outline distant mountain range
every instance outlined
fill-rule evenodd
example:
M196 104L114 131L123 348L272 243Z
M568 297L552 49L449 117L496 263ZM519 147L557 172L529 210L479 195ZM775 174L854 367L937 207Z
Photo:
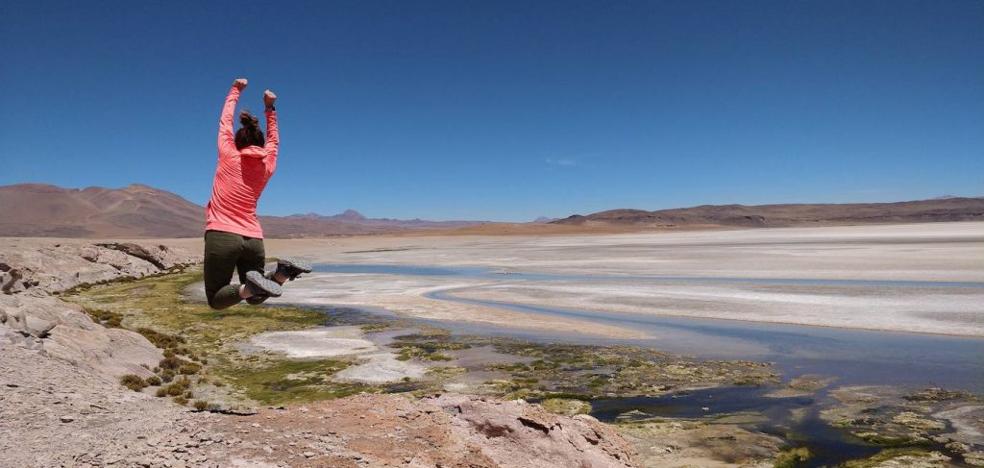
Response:
M353 209L336 215L300 214L285 216L260 216L266 237L282 238L394 233L418 230L439 230L467 234L536 233L599 232L668 227L772 227L851 224L936 222L945 221L984 221L984 198L968 198L945 196L937 199L891 203L841 204L713 205L654 211L619 209L558 219L540 218L530 223L494 223L482 221L439 221L368 218ZM197 237L203 234L204 208L171 192L137 184L118 189L95 187L72 189L42 184L0 185L0 236L113 238L180 237Z
M552 224L569 225L633 225L657 227L692 226L706 225L711 226L770 227L851 224L942 222L947 221L984 221L984 198L967 198L947 196L934 199L888 203L820 204L783 204L750 206L742 205L707 205L685 208L650 211L631 209L618 209L599 212L584 216L576 215L553 221Z
M196 237L203 234L204 208L173 193L143 185L135 184L119 189L92 187L81 189L70 189L44 184L19 184L0 187L0 236L42 237ZM260 216L266 237L276 238L329 236L386 233L426 229L450 229L484 223L480 221L442 221L379 219L367 218L353 209L336 215L302 214L286 216Z

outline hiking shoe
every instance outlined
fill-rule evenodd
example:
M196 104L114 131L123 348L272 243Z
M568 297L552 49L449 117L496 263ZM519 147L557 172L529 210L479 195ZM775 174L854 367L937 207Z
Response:
M295 258L288 258L279 258L275 274L279 273L288 278L290 282L302 274L312 272L312 266L308 263Z
M248 304L253 305L259 305L265 302L270 297L266 295L253 295L245 300Z
M282 295L282 290L280 285L274 281L266 278L261 272L253 270L246 273L247 286L253 294L255 296L261 296L278 297Z

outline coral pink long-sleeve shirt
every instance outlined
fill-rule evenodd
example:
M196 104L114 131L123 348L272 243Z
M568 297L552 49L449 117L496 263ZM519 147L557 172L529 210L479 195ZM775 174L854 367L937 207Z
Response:
M265 147L251 146L238 150L234 142L233 123L233 115L241 92L233 85L228 94L219 120L218 145L218 161L214 178L211 197L206 208L206 229L233 233L253 238L263 238L263 233L256 212L257 203L268 181L275 171L277 161L279 142L276 111L271 109L266 110L267 134Z

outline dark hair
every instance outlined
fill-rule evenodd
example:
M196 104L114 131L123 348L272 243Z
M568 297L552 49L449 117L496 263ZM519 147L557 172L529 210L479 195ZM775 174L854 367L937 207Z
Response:
M235 144L238 150L240 150L248 146L258 146L262 147L266 144L263 132L259 128L259 120L248 111L242 111L240 114L240 120L242 127L235 133Z

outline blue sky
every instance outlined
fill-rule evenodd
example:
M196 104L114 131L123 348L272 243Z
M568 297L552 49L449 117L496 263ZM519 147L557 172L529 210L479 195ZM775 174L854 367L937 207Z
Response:
M72 187L121 186L137 182L172 190L200 204L208 200L214 168L216 121L225 92L233 79L243 75L251 80L241 104L262 111L261 92L268 87L280 94L281 162L259 205L264 214L333 213L352 207L374 217L521 220L623 207L652 209L715 203L894 201L945 195L984 195L984 1L549 1L154 2L53 2L0 0L0 79L4 101L0 115L0 183L43 182Z

